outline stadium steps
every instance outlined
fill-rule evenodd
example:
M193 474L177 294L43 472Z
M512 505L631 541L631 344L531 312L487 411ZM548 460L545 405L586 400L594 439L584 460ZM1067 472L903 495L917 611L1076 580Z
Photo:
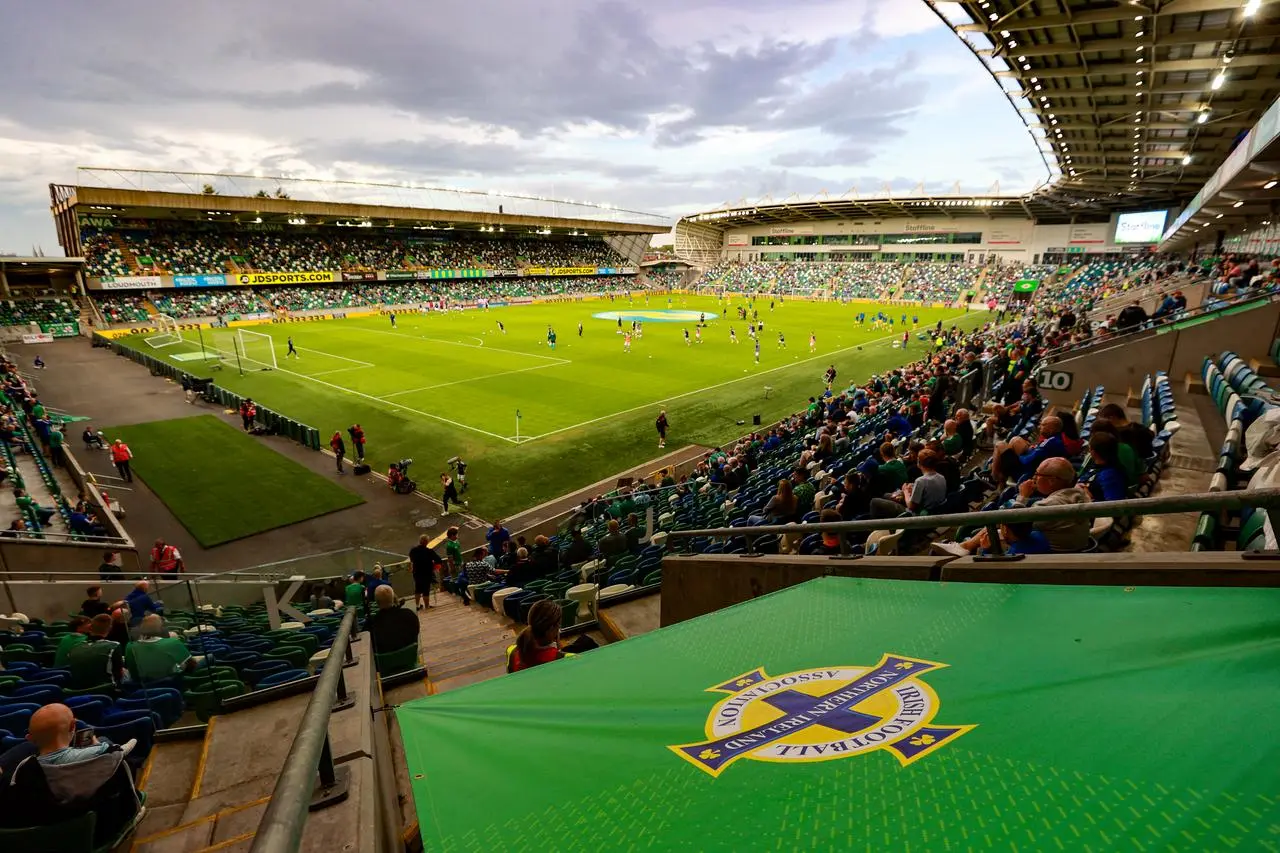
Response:
M136 834L130 853L200 853L213 849L226 853L248 851L311 695L306 693L211 718L203 740L158 745L142 779L148 798L148 813ZM381 707L383 696L370 696L369 643L366 636L353 647L358 663L344 671L348 694L356 699L356 707L333 714L328 728L335 763L350 770L350 795L346 801L311 814L303 834L302 851L372 850L371 841L361 835L363 818L375 801L372 766L374 728L384 717L370 713L370 706Z
M123 239L122 235L117 232L112 232L111 238L115 246L119 251L127 267L133 275L139 274L140 270L137 260L137 256L127 241Z
M491 610L474 605L464 606L457 597L447 594L439 594L436 605L421 615L420 650L422 660L428 671L431 693L443 692L505 674L505 650L514 642L515 629Z
M1204 395L1182 393L1175 396L1175 406L1180 429L1171 439L1170 458L1152 492L1152 496L1205 492L1216 466L1217 458L1214 448L1219 447L1225 437L1225 426L1212 401ZM1187 512L1142 517L1129 531L1129 552L1176 552L1189 550L1200 512Z

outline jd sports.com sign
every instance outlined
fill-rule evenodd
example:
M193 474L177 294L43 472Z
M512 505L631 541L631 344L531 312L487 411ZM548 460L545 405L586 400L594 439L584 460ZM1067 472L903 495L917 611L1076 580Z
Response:
M1043 370L1039 372L1038 385L1040 388L1060 391L1067 391L1071 389L1073 378L1073 374L1065 371Z

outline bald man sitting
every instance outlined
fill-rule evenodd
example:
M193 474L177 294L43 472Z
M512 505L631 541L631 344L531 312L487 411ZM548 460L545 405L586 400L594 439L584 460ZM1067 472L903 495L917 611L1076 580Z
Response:
M91 737L88 746L72 746L76 733L76 723L73 710L66 705L55 703L42 707L30 717L27 739L36 746L41 764L72 764L102 755L112 748L110 741L100 741L95 737ZM121 746L121 751L127 755L136 745L136 740L131 740Z
M119 747L92 737L87 745L75 746L76 725L73 711L64 704L51 704L42 707L31 716L27 738L33 748L4 778L5 795L0 800L0 827L52 826L92 810L96 815L94 845L113 840L141 818L142 808L125 757L137 744L133 739Z
M1030 506L1063 506L1090 502L1088 490L1074 487L1076 478L1074 467L1067 459L1056 457L1041 462L1032 477L1020 484L1018 494L1010 506L1018 508ZM1034 530L1044 535L1052 552L1080 552L1091 545L1090 532L1092 521L1086 518L1041 521L1034 523ZM933 549L943 553L966 556L991 548L988 532L984 529L963 542L933 542Z
M992 470L994 482L1002 486L1007 478L1018 480L1034 471L1041 462L1052 457L1070 457L1080 452L1080 442L1076 442L1074 452L1069 448L1063 435L1063 419L1055 414L1047 414L1041 418L1038 430L1040 439L1034 446L1021 437L1015 437L1007 443L1001 442L997 443L992 456Z

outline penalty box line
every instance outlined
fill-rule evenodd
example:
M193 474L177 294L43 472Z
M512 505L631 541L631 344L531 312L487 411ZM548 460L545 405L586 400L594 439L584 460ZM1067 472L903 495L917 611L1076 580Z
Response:
M409 407L396 404L372 395L281 367L276 367L275 370L340 392L416 414L429 419L493 438L509 443L516 443L507 437L463 423Z

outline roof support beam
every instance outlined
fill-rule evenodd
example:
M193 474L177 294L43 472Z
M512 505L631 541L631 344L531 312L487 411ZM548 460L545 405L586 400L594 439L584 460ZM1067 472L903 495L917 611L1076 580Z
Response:
M957 25L956 30L962 33L967 32L988 33L1005 30L1015 32L1060 27L1069 27L1131 20L1138 14L1145 14L1142 8L1124 3L1110 8L1087 11L1071 14L1029 16L1014 20L1006 20L998 26L986 22ZM1177 14L1193 14L1225 10L1239 10L1242 6L1241 0L1172 0L1163 4L1157 14L1159 18Z
M1248 27L1242 37L1236 27L1205 30L1190 30L1158 34L1160 48L1169 46L1254 39L1264 39L1280 37L1280 26ZM1077 52L1092 53L1132 49L1136 43L1133 38L1111 38L1080 42ZM1007 52L1026 57L1049 57L1061 55L1066 46L1062 44L1028 45ZM999 50L978 49L977 53L984 57L999 55Z
M1036 76L1042 80L1067 79L1107 75L1132 75L1136 66L1131 62L1109 62L1090 65L1086 67L1072 67L1052 69L1042 69L1025 72L1020 71L1000 70L992 72L997 78L1019 79L1029 76ZM1201 71L1213 71L1222 67L1222 62L1217 56L1192 59L1168 60L1150 63L1145 69L1149 75ZM1237 55L1228 68L1253 67L1274 67L1280 63L1280 56L1270 53Z
M1190 93L1207 94L1208 85L1205 80L1176 83L1163 81L1161 85L1151 87L1146 90L1149 97L1169 94L1178 95ZM1275 90L1280 88L1280 82L1273 76L1265 79L1238 81L1230 81L1224 89L1214 94L1215 98L1241 92ZM1119 96L1133 96L1136 90L1131 86L1108 86L1095 88L1093 94L1098 97ZM1050 96L1058 98L1072 96L1071 92L1053 91ZM1280 58L1273 57L1269 60L1273 64L1280 64Z

